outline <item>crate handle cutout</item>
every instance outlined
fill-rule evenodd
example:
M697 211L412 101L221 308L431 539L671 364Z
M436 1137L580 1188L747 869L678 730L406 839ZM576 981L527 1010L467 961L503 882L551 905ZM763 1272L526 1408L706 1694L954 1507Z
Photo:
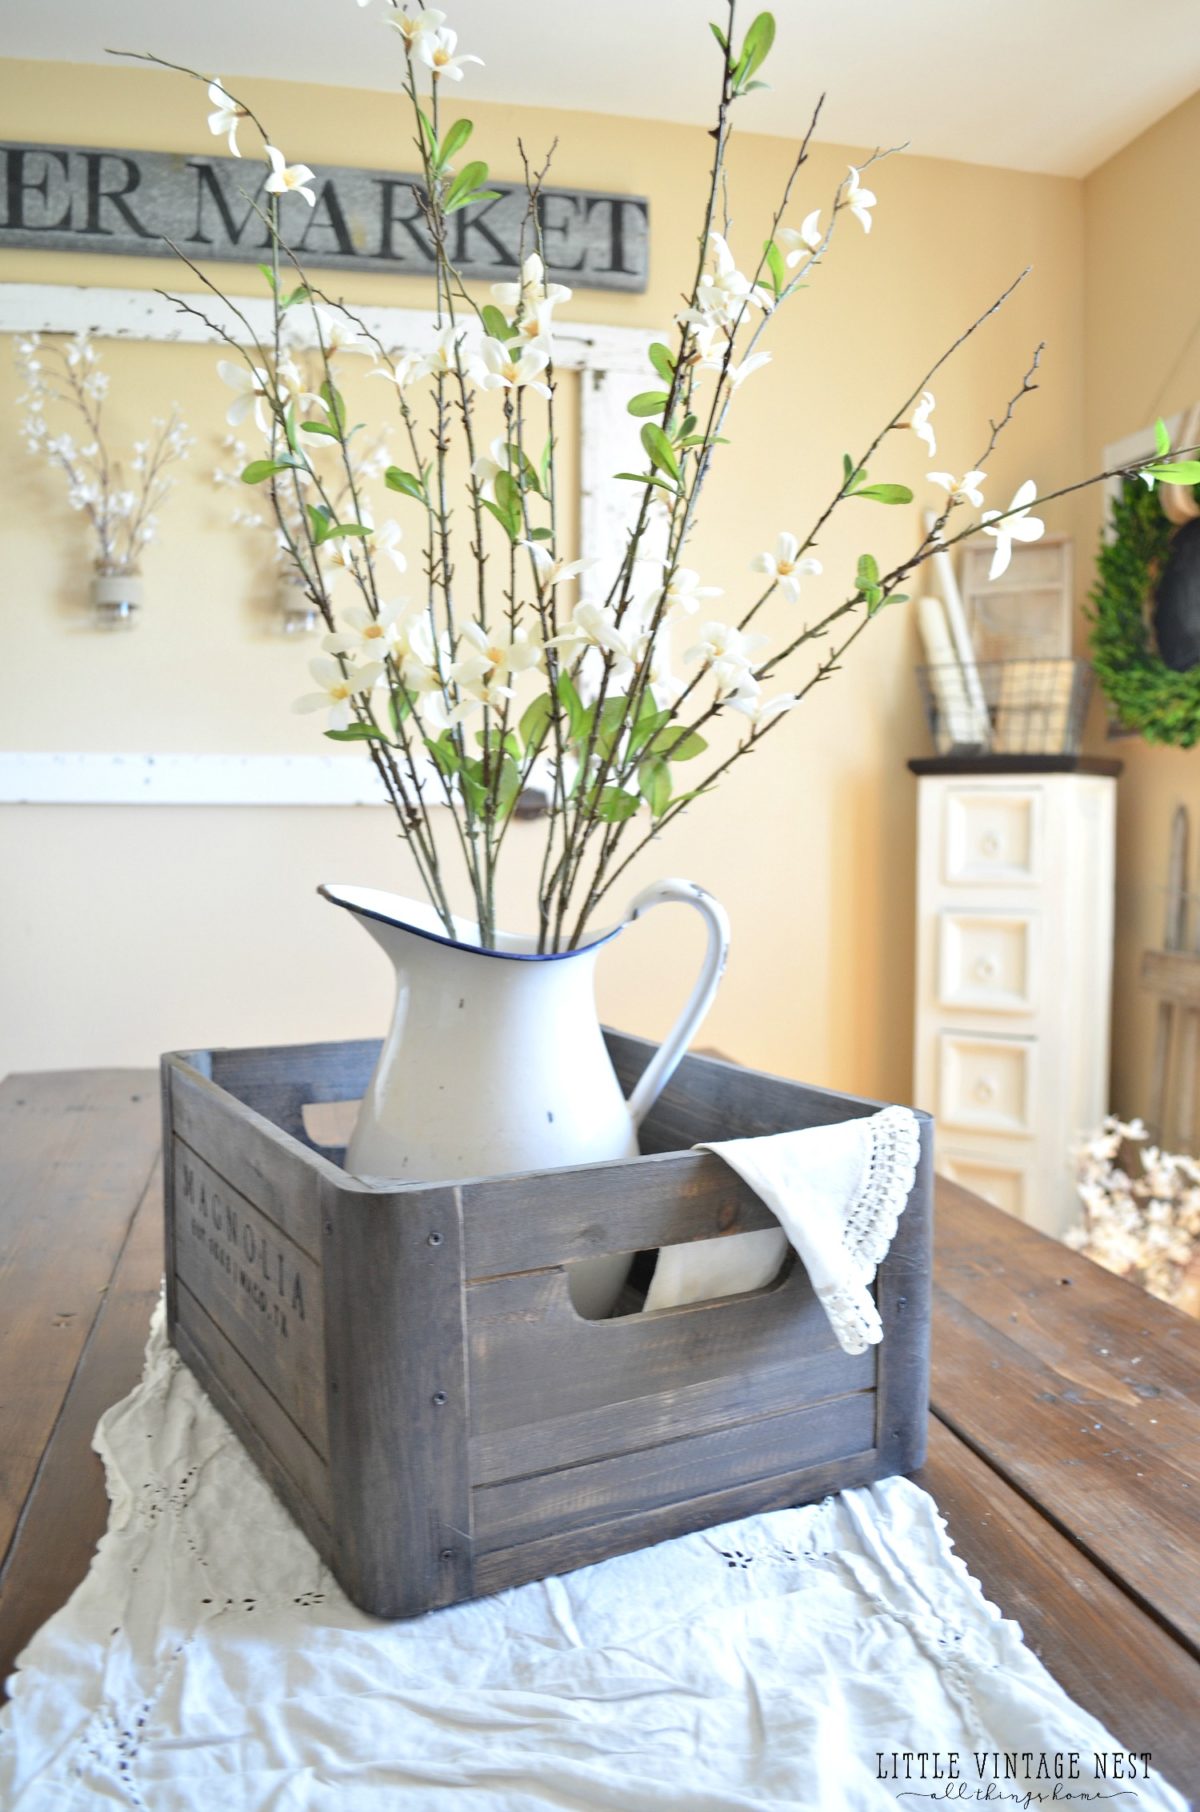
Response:
M572 1319L593 1325L627 1325L633 1322L644 1324L649 1321L660 1322L670 1317L687 1315L700 1310L718 1309L728 1304L743 1304L752 1299L773 1296L786 1287L795 1271L807 1282L803 1268L797 1265L795 1252L788 1246L774 1275L751 1289L709 1297L648 1311L644 1308L645 1292L627 1284L612 1312L603 1316L587 1316L577 1307L571 1285L572 1263L554 1268L550 1274L566 1278L565 1295ZM563 1305L557 1293L549 1305L550 1314L559 1314ZM633 1255L635 1261L656 1256L652 1252Z

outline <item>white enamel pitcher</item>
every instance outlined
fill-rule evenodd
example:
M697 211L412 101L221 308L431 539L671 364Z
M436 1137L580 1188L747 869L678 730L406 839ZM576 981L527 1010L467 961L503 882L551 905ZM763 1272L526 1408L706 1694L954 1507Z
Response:
M631 902L620 923L574 951L539 955L534 939L498 934L495 949L480 948L475 924L457 919L452 940L432 906L383 892L333 883L318 888L323 897L351 912L391 959L396 977L395 1011L346 1152L346 1169L367 1182L445 1181L567 1166L637 1155L637 1128L675 1069L713 1001L730 945L728 917L715 899L696 884L669 879L646 888ZM626 1101L604 1044L595 1002L594 973L598 954L630 923L657 904L683 902L701 913L709 933L701 972L678 1020ZM584 1260L571 1267L571 1293L579 1313L596 1318L610 1309L627 1272L628 1256Z

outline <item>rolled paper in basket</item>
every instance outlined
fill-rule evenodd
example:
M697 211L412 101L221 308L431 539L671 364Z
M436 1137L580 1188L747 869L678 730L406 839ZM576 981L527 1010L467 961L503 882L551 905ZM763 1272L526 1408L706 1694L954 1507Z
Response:
M1072 659L1014 659L1001 664L992 748L994 753L1056 754L1069 752L1071 709L1076 666Z
M941 601L928 595L918 602L918 622L924 646L937 719L933 729L936 753L945 754L955 747L974 746L988 739L977 734L977 715L968 698L961 669L954 651Z

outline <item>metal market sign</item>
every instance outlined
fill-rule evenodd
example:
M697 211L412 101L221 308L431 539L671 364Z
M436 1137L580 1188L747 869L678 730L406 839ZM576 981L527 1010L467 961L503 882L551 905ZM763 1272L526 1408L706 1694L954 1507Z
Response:
M0 247L169 257L168 239L192 259L261 262L270 245L260 213L267 169L250 159L10 142L0 146ZM337 166L316 168L316 206L293 194L280 197L281 236L306 263L320 267L423 275L434 269L434 255L420 203L420 179L410 175ZM648 270L648 202L642 197L569 189L545 189L538 199L539 220L548 270L553 277L579 287L644 291ZM527 199L523 186L488 180L500 195L451 216L450 256L465 277L492 279L516 271Z

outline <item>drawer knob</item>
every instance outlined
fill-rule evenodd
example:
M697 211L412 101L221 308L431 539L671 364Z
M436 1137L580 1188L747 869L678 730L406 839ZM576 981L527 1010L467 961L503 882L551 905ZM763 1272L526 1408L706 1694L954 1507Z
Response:
M992 981L998 973L998 962L994 955L981 955L974 964L974 971L976 978L982 981Z
M986 1077L980 1077L975 1084L973 1092L975 1100L981 1104L991 1103L996 1094L996 1085L994 1081Z
M981 838L980 847L983 854L992 857L999 853L1001 846L1000 838L995 831L989 831Z

